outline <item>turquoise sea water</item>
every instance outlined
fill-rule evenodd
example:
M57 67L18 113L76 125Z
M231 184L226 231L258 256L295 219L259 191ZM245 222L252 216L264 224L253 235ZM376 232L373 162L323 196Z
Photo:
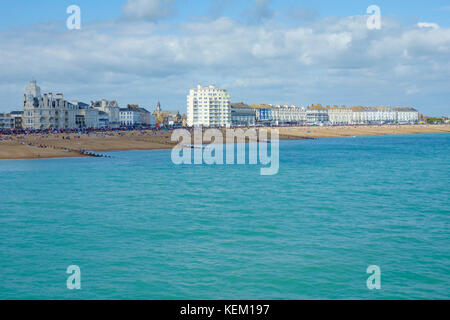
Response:
M174 166L170 160L170 151L143 151L111 153L112 159L88 158L0 161L0 299L450 299L450 293L450 134L417 135L319 139L303 141L281 141L280 146L280 171L276 176L259 176L259 166L240 165L228 166ZM67 290L65 270L70 264L81 267L81 290ZM368 290L366 267L377 264L381 269L381 290Z

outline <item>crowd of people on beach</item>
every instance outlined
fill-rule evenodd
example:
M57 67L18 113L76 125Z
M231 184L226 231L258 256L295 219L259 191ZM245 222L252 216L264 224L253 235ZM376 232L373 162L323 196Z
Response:
M38 130L16 129L0 130L0 142L10 142L37 148L42 149L58 149L64 152L74 152L85 155L92 156L102 156L91 152L82 148L79 142L75 143L81 148L73 148L73 141L93 137L100 138L134 136L150 136L157 137L162 144L167 144L170 137L169 131L174 128L162 127L119 127L121 128L99 129L54 129ZM55 143L55 138L69 142L63 144ZM51 139L47 145L44 140Z
M121 132L140 131L146 131L150 130L156 132L166 131L172 129L167 127L120 127L118 128L108 128L96 129L92 128L70 129L45 129L41 130L27 129L0 129L0 135L24 135L41 134L45 135L50 134L71 134L75 133L80 134L94 134L98 133L109 134L116 134Z
M118 128L109 128L95 129L91 128L69 129L46 129L42 130L26 129L0 129L0 136L17 135L34 135L38 134L42 135L59 134L77 134L81 135L86 134L88 135L93 134L101 134L107 136L112 136L127 132L146 132L151 131L156 135L161 132L169 131L175 129L174 127L167 127L163 126L159 127L147 127L123 126ZM335 128L344 127L352 127L356 128L361 127L380 127L403 126L399 124L358 125L352 124L354 125L343 125L323 126L326 127L331 127ZM286 127L303 127L302 125L294 124L284 125L266 125L268 126L259 125L252 127L257 129L261 127L271 127L275 128L277 127L281 128ZM186 129L191 131L194 129L190 127L175 127L178 129ZM241 128L251 128L247 126L238 127ZM306 127L318 127L316 125Z
M119 127L121 128L107 129L53 129L39 130L17 129L12 129L0 130L0 141L22 141L21 144L27 144L31 146L37 146L30 142L23 142L27 138L33 138L40 141L47 138L56 138L69 141L75 139L81 139L84 137L97 137L101 138L112 137L117 137L129 135L134 136L138 135L141 136L149 136L149 135L157 137L170 138L168 132L173 128L163 127ZM46 146L42 145L43 149Z

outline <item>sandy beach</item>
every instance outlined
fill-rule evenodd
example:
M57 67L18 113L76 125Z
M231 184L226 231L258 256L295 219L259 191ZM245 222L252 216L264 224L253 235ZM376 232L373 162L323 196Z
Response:
M385 125L381 126L373 125L367 125L363 126L335 126L313 127L290 127L278 128L280 135L280 139L293 138L291 139L300 138L316 138L339 137L365 136L380 135L405 134L436 133L446 133L450 132L450 125Z
M18 135L0 135L0 159L29 159L75 157L89 156L84 154L82 150L88 150L100 153L110 151L141 150L170 149L176 144L171 141L171 131L156 131L148 130L146 131L114 132L103 132L84 134L40 134ZM450 133L450 125L386 125L384 126L350 126L328 127L286 127L278 128L280 135L280 139L299 139L379 135L433 133Z

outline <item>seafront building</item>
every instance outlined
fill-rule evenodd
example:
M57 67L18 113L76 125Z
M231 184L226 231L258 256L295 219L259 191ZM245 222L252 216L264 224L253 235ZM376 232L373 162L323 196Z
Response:
M319 125L328 124L329 122L329 116L327 110L318 109L314 108L308 108L306 111L306 125Z
M248 116L252 112L255 123L261 125L302 125L306 124L307 118L307 110L303 107L299 107L295 105L259 105L255 105L247 106ZM239 107L239 103L238 105L232 105L232 112L234 112L234 108Z
M231 107L231 113L232 125L235 126L252 126L256 125L256 114L255 109L252 108L245 104L241 102L240 103L232 104Z
M13 129L14 127L14 118L9 114L0 113L0 129Z
M25 89L23 104L23 111L16 111L0 114L0 130L23 129L41 130L52 129L82 129L117 128L121 126L171 126L180 125L214 127L247 126L344 125L351 125L414 124L424 119L415 108L407 107L386 107L382 106L372 107L354 106L348 108L344 106L324 107L320 104L308 106L259 104L249 105L242 103L231 104L229 92L211 85L204 87L200 85L195 89L191 89L187 98L187 115L182 115L177 111L163 111L159 102L153 114L144 108L130 104L125 108L119 108L117 101L104 99L88 104L76 101L69 102L65 100L62 93L52 94L42 94L40 88L33 79Z
M183 125L183 118L177 110L162 110L160 102L158 101L156 108L153 114L155 118L155 120L158 126L166 126Z
M139 117L139 112L137 109L131 108L120 108L119 116L120 122L122 126L131 126L138 125L140 116Z
M122 126L154 126L156 122L154 116L146 109L134 104L130 104L125 108L120 108L119 113L119 121Z
M345 106L325 107L319 104L310 106L306 108L293 105L272 105L268 104L256 105L247 105L241 102L236 104L232 104L232 124L235 126L249 126L253 125L272 126L297 125L353 125L384 124L413 124L419 122L419 115L418 111L410 107L354 107L346 108ZM245 118L241 115L245 113Z
M41 95L40 88L33 79L25 89L23 105L24 109L23 122L23 127L26 129L42 130L51 128L58 129L69 129L76 128L76 116L78 113L78 107L63 99L63 96L60 92L55 95L51 93Z
M256 118L257 123L261 125L271 125L273 120L272 111L271 106L267 105L265 106L259 106L255 108Z
M327 110L329 121L331 125L344 125L353 123L353 111L343 106L342 107L334 106L336 107L328 108Z
M360 106L347 108L335 106L326 108L329 118L329 123L332 125L342 125L365 124L413 124L419 122L419 115L418 111L410 107L397 107L393 108L387 107L362 107Z
M91 101L91 103L90 107L106 114L108 119L108 127L111 128L116 128L120 127L121 122L120 121L120 109L118 104L116 100L109 101L105 99L103 99L99 101Z
M129 126L133 126L137 125L144 126L154 125L155 121L154 116L147 110L136 105L128 105L127 108L120 109L116 100L109 101L105 99L97 101L93 101L89 104L77 101L69 102L64 99L61 93L56 94L55 96L51 93L41 95L41 89L33 79L26 87L24 97L22 127L25 129L40 130L51 129L85 129L90 128L94 129L113 128L118 128L122 125ZM7 127L11 127L10 122ZM20 121L15 120L16 124Z
M307 118L307 113L305 107L298 107L294 105L278 105L274 106L270 105L253 105L249 106L242 103L232 104L232 125L238 125L251 126L256 124L265 125L305 125Z
M140 123L145 126L155 125L155 118L153 114L151 112L144 108L140 108Z
M9 113L0 113L0 129L5 130L17 129L21 129L23 128L22 124L23 118L23 111L13 111Z
M12 111L10 114L11 118L15 119L14 120L14 129L22 129L23 127L23 116L24 112L22 111Z
M232 122L231 115L231 103L230 96L226 90L217 88L213 85L205 86L198 85L197 89L191 89L187 98L187 125L193 127L201 126L210 127L216 127L231 126Z
M394 111L396 114L396 119L397 123L402 124L406 124L417 123L419 119L419 115L418 111L413 108L409 107L396 107L395 106Z
M299 107L295 105L277 105L272 108L271 117L272 115L272 123L275 125L304 125L307 120L307 110L303 107Z
M96 129L104 127L104 121L102 112L96 109L92 108L86 103L76 101L70 102L64 100L62 92L55 95L51 93L41 95L41 89L33 79L28 85L25 90L24 99L24 109L22 123L24 129L40 130L51 129L77 129L92 128Z
M163 124L167 126L182 125L183 123L183 118L179 111L175 110L166 110L168 111L164 111L166 116L164 118Z
M97 129L102 128L101 121L101 115L99 110L90 107L88 104L80 102L75 101L71 103L76 106L77 106L78 110L76 117L76 124L77 128L81 129L86 128L92 128Z

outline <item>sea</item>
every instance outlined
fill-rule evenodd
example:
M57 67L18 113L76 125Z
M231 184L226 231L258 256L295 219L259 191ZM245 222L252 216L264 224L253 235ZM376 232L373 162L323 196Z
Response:
M278 175L260 176L260 165L174 165L171 160L171 150L109 152L110 158L79 158L0 161L0 299L290 299L450 299L450 134L421 134L280 141ZM368 285L374 274L367 269L379 271L377 278L378 288ZM69 285L79 283L79 289Z

